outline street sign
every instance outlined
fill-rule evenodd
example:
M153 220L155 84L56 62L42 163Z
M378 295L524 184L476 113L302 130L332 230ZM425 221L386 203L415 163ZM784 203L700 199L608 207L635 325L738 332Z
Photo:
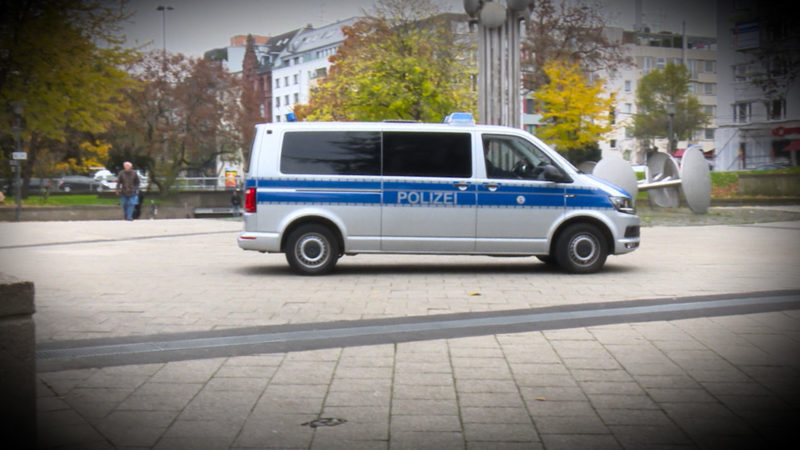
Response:
M12 152L12 159L15 160L27 160L27 153L25 152Z

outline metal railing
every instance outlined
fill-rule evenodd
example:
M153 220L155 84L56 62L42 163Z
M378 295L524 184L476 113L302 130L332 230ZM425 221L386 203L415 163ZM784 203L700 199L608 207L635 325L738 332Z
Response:
M219 191L230 190L243 185L244 178L241 175L235 178L215 177L178 177L170 188L171 190L188 191ZM155 188L154 184L151 189Z

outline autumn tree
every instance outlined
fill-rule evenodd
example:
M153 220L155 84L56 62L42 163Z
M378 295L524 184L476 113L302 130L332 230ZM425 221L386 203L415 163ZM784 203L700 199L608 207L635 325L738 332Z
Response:
M465 57L468 53L468 43L456 35L446 16L439 15L428 0L379 0L374 13L344 29L345 40L331 59L332 65L328 73L312 91L309 103L295 107L295 115L302 120L374 121L388 119L405 119L437 122L452 111L474 111L476 102L471 82L474 71Z
M530 91L535 91L541 86L548 83L547 73L544 69L547 63L554 61L566 61L579 64L585 72L602 70L612 72L621 65L629 63L621 43L610 38L605 31L607 25L602 13L604 7L598 2L583 2L577 3L562 1L556 3L551 0L535 0L531 17L526 21L527 27L522 44L522 60L523 86Z
M30 0L3 3L0 31L0 99L4 106L0 111L0 134L8 136L14 120L9 104L17 100L24 105L22 137L28 158L23 171L26 187L33 172L50 172L55 162L72 160L74 166L85 167L83 148L103 146L92 137L108 129L128 108L121 91L134 83L121 67L135 56L135 51L121 48L122 40L117 23L125 16L124 2L105 2L90 0ZM12 150L6 147L3 152L4 158Z
M637 113L633 115L633 135L641 140L648 141L654 138L668 138L669 122L668 105L674 105L673 124L673 132L678 140L689 139L694 131L706 125L709 120L708 115L703 112L702 107L696 97L689 92L690 74L686 66L669 63L664 69L651 71L639 80L636 93L637 101Z
M597 141L612 128L609 117L614 101L614 96L605 94L601 81L590 82L577 63L569 63L562 61L550 61L543 69L549 82L538 89L534 96L541 108L543 126L536 131L537 136L553 146L563 154L569 156L571 160L581 159L580 153L595 146Z
M188 58L181 54L167 53L165 61L160 50L145 55L129 68L139 82L138 87L127 91L127 98L132 110L123 116L124 122L105 137L113 144L111 159L130 159L140 168L147 169L153 182L162 193L167 193L181 172L189 171L197 174L214 175L212 168L218 155L236 155L242 142L237 126L240 110L238 102L241 88L238 81L216 61Z

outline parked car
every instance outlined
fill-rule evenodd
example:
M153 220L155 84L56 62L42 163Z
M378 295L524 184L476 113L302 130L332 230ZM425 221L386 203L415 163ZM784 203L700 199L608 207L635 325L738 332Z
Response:
M87 176L73 175L61 177L58 182L58 187L59 191L68 192L91 192L96 191L99 185L93 178Z
M99 184L98 191L115 191L117 186L117 175L106 169L97 171L94 175L94 181ZM136 172L140 179L140 189L146 189L148 185L148 178L145 174L138 170Z
M751 170L757 171L778 170L790 167L790 164L782 162L772 162L774 163L763 164L756 167Z

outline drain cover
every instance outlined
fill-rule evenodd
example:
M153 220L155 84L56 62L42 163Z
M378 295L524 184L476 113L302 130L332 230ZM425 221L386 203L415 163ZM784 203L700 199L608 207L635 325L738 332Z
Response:
M314 428L325 426L335 426L347 422L347 419L337 418L320 418L315 420L301 424L303 426L308 426Z

